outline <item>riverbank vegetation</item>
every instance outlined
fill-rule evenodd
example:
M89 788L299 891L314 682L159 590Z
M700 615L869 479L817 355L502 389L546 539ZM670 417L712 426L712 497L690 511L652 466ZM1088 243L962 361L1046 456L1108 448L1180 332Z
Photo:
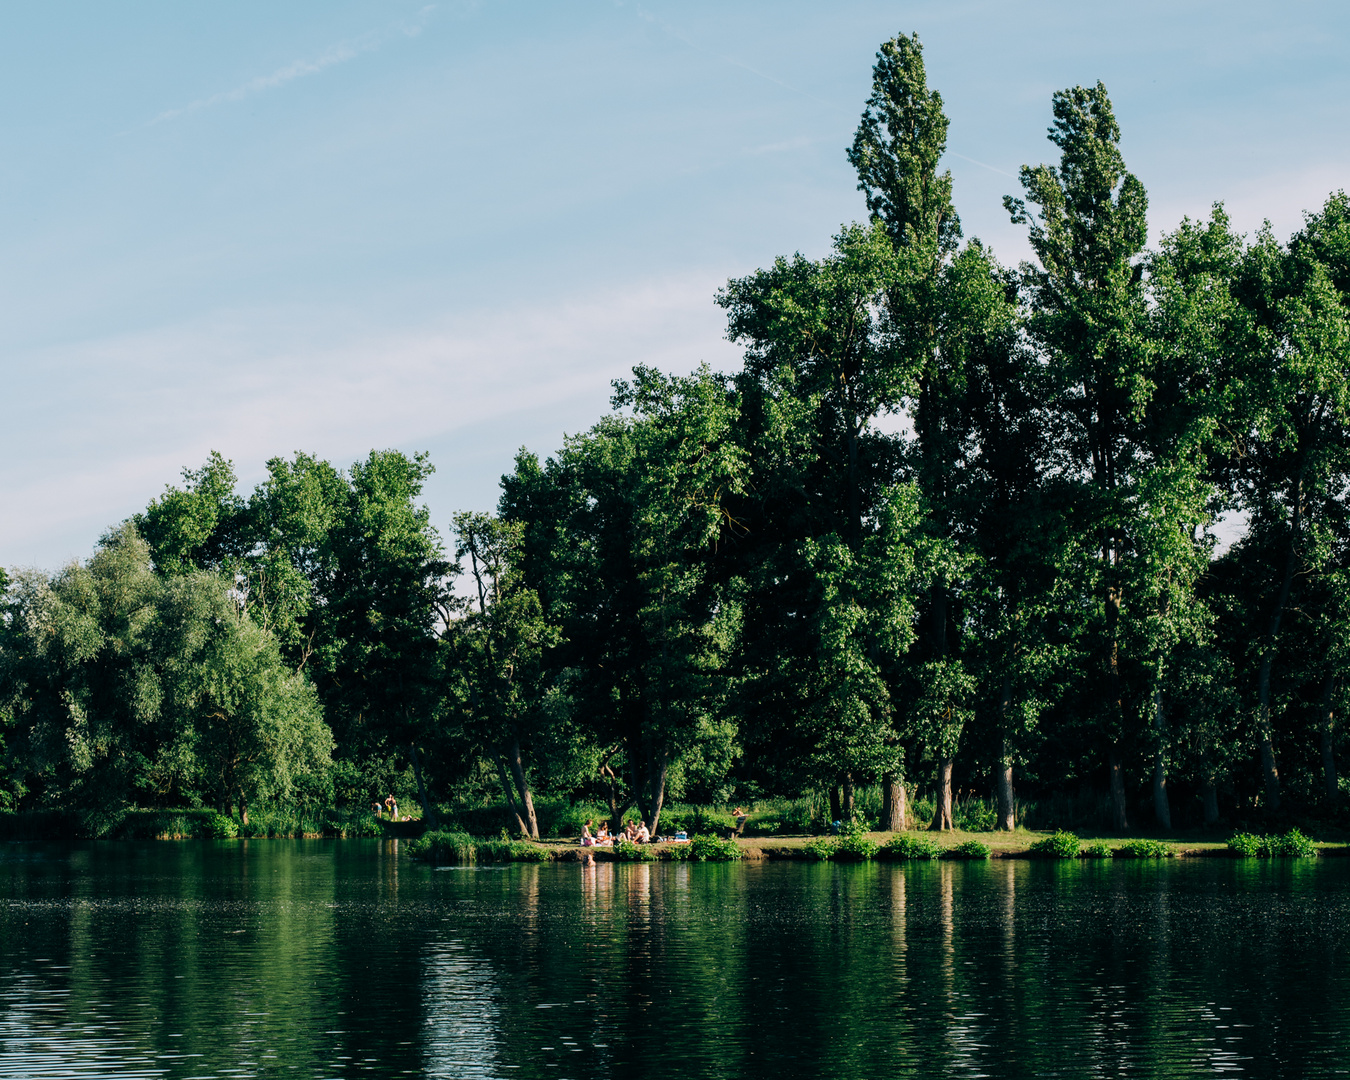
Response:
M1186 857L1217 857L1243 859L1347 857L1350 846L1318 845L1294 828L1284 835L1265 836L1237 833L1225 844L1212 838L1198 841L1162 841L1149 838L1085 840L1063 829L1050 835L1001 833L935 842L928 833L870 834L853 827L837 837L805 837L741 840L717 836L695 836L690 842L641 844L621 843L612 847L582 848L570 842L475 838L466 833L428 832L406 844L403 851L417 861L441 864L488 862L636 862L773 860L855 862L985 861L990 859L1155 861Z
M231 463L216 454L104 537L90 560L56 572L9 571L0 626L0 806L24 814L76 815L87 835L117 835L122 827L194 835L233 822L238 831L361 831L374 799L392 792L434 828L531 838L578 833L586 816L715 834L741 801L782 834L877 829L984 830L1231 827L1286 835L1293 821L1324 832L1350 826L1346 786L1337 768L1350 624L1350 199L1333 193L1290 239L1235 233L1221 205L1148 243L1147 191L1126 166L1112 104L1103 85L1065 89L1050 101L1056 163L1025 167L1007 212L1026 228L1036 261L1010 268L962 231L943 157L948 127L940 95L928 87L917 37L884 43L849 155L869 216L840 230L824 258L795 255L728 282L715 298L745 359L739 372L673 375L640 366L614 386L613 412L545 458L523 449L503 481L497 513L458 513L444 541L420 499L431 461L389 449L343 469L305 453L269 461L264 481L242 495ZM847 831L828 857L899 851Z

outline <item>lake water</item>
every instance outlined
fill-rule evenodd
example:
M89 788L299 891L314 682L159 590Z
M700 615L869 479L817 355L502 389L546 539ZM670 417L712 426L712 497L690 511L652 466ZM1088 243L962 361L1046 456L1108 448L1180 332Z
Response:
M0 846L0 1077L346 1076L732 1078L962 1076L1022 1077L1325 1076L1350 1074L1350 860L1061 864L1008 860L974 864L556 865L437 870L400 859L393 841L274 841Z

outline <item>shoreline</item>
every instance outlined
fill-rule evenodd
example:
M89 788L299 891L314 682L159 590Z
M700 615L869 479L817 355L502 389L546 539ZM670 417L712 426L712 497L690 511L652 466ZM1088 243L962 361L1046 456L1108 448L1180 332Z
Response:
M244 840L251 839L386 839L412 841L412 857L423 861L616 862L682 861L690 857L689 844L661 843L615 847L581 847L575 837L503 840L443 830L428 831L420 818L377 819L368 814L320 814L315 821L257 822L250 829L209 809L164 811L132 810L115 815L116 821L95 822L94 815L60 811L0 812L0 841L12 842ZM1079 845L1076 855L1033 850L1055 836L1055 832L1020 828L1011 832L929 831L925 829L855 834L862 851L839 835L751 835L715 841L721 849L697 855L692 861L973 861L1012 859L1044 861L1139 861L1162 858L1286 858L1293 854L1251 854L1231 849L1229 839L1242 830L1226 830L1222 839L1208 831L1186 830L1170 836L1153 832L1067 834ZM1341 838L1309 841L1308 853L1325 858L1350 857L1350 843ZM423 834L444 844L454 838L459 855L447 860L417 851ZM901 853L885 846L903 839L914 848Z
M1228 840L1198 840L1189 837L1166 841L1153 836L1074 837L1079 846L1074 854L1055 854L1032 847L1060 834L1019 830L1013 834L966 833L953 830L939 834L917 831L862 834L870 844L867 854L840 844L842 837L799 836L783 837L747 837L716 841L715 849L701 856L687 843L661 843L615 847L582 847L573 839L487 841L460 833L427 833L426 843L415 843L410 853L415 860L434 863L483 862L555 862L602 863L690 861L762 861L839 862L980 861L1006 859L1035 861L1120 862L1156 861L1177 858L1278 859L1316 856L1326 858L1350 857L1350 847L1341 842L1311 842L1302 856L1286 853L1253 855L1231 848ZM925 848L923 854L905 854L884 845L902 838Z

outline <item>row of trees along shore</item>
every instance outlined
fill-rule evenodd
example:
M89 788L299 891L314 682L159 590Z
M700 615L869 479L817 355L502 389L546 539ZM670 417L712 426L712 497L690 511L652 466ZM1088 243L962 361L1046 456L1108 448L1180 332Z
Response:
M1146 189L1126 168L1111 103L1102 84L1055 93L1051 130L1059 164L1025 167L1006 211L1026 228L1037 261L1009 269L961 229L941 160L949 127L939 94L928 89L917 36L884 43L849 156L870 214L839 232L825 258L790 257L726 284L716 297L745 356L741 371L673 376L643 366L615 386L611 413L545 460L523 450L503 482L497 514L458 513L448 551L418 500L431 463L388 450L341 471L307 454L269 462L266 480L246 499L218 454L105 537L91 560L56 573L10 572L0 644L5 799L11 807L210 804L246 815L250 802L307 801L366 806L373 791L404 782L427 809L466 792L501 801L515 830L538 836L537 797L588 797L618 816L636 806L654 832L668 798L702 801L830 791L832 814L849 817L858 785L881 785L880 829L908 828L915 791L933 792L932 828L952 826L954 784L992 796L999 828L1014 826L1015 798L1099 797L1113 827L1211 824L1226 816L1338 812L1337 731L1350 629L1350 390L1350 201L1336 193L1288 240L1235 234L1221 205L1148 245Z

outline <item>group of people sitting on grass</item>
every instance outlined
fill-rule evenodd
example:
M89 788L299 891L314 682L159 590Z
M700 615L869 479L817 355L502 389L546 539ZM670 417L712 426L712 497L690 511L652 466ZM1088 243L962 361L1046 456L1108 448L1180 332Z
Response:
M592 821L588 818L583 826L580 840L581 846L613 846L617 843L630 843L643 844L650 843L652 838L645 822L634 820L628 821L620 832L611 836L607 823L601 821L596 831L592 833Z
M593 833L591 820L587 819L582 829L580 843L582 847L599 846L606 846L610 847L625 843L644 844L660 842L675 843L688 843L688 836L682 828L670 835L660 836L652 836L644 821L637 819L627 822L617 834L611 834L606 823L602 821Z
M688 842L687 833L682 829L669 836L652 837L645 823L639 819L629 820L617 834L611 834L607 822L601 821L597 829L593 830L592 819L586 819L581 832L580 845L584 847L600 846L609 847L624 843L644 844L663 841L678 843ZM729 840L743 835L750 811L738 806L733 812L735 827L725 833Z

